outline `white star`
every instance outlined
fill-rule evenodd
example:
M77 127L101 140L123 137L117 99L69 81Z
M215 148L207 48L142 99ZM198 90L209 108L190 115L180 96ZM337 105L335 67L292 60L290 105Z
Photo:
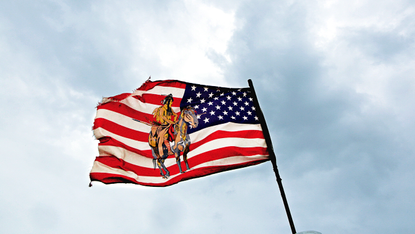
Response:
M199 91L197 94L196 92L196 97L199 98L200 98L201 94Z
M194 108L197 109L199 108L199 105L195 105Z
M227 98L227 100L231 100L231 97L229 95L225 98Z
M240 97L238 97L238 101L242 101L242 98Z
M256 107L252 106L252 110L255 110L255 108Z
M240 112L236 111L235 113L238 117L240 114Z
M207 92L208 90L208 88L206 87L204 87L204 91Z
M236 95L236 92L232 92L232 95Z
M233 102L233 105L236 106L237 106L237 102Z
M243 96L246 97L247 93L245 92L243 92Z
M233 116L231 116L232 119L237 119Z
M249 114L247 115L252 115L252 112L250 111L246 112Z
M240 107L241 111L245 110L244 109L244 107Z
M244 116L243 115L243 119L246 120L248 119L248 117Z
M221 107L218 105L216 105L216 109L219 110L220 110Z
M223 118L223 116L219 115L218 118L220 120L224 119Z
M197 119L200 119L202 117L199 115L197 115Z
M213 102L209 102L208 105L211 106L213 105Z
M204 112L208 111L207 110L207 108L205 107L201 110Z
M222 105L225 105L226 103L227 102L223 100L221 101Z
M223 114L226 115L229 113L227 111L223 111Z
M191 88L192 91L195 91L196 87L196 86L193 85Z
M206 123L210 122L209 121L209 118L205 118L203 121Z
M215 115L215 111L214 113L213 109L210 113L211 115Z
M193 99L191 97L186 101L189 103L191 103Z
M209 98L212 98L214 94L212 92L209 94Z
M231 106L229 106L228 109L231 110L234 108Z
M205 99L201 99L200 101L201 103L205 103Z
M249 100L252 101L254 100L250 97Z
M224 96L224 93L221 93L220 96Z
M256 115L255 118L254 116L255 120L258 120L258 117Z
M246 101L244 104L247 106L250 104Z
M219 98L220 97L215 97L214 100L218 100Z

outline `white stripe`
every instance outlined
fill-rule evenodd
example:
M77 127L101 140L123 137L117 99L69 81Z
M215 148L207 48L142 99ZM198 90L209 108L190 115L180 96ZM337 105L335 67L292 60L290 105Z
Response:
M155 109L163 105L161 104L163 103L157 104L145 103L132 97L130 97L120 101L120 102L138 111L148 114L152 114ZM172 107L172 110L175 112L180 112L180 107Z
M230 122L226 122L228 123L225 123L208 127L193 133L189 134L189 136L192 142L197 142L201 140L202 140L210 135L214 132L219 130L233 132L243 131L252 130L257 130L262 131L260 124L243 124Z
M155 105L157 104L146 103L136 99L130 96L120 102L130 107L131 108L144 113L151 114L152 114L153 110L156 108L161 106L161 104Z
M106 119L124 127L129 128L133 130L140 131L144 133L149 133L150 129L151 131L151 126L144 123L133 120L131 117L120 114L120 113L105 109L99 109L96 114L96 118L101 118Z

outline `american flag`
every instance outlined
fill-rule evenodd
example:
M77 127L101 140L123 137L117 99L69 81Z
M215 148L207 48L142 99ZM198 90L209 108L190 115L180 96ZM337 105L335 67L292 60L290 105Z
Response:
M133 183L150 186L168 186L189 179L224 171L257 164L269 160L269 155L250 88L228 88L195 84L176 80L154 81L148 80L139 88L132 93L126 93L104 99L98 106L93 128L95 137L99 140L98 149L100 154L95 160L90 175L91 181L100 181L107 184L112 183ZM198 126L194 128L188 128L189 137L191 142L188 157L190 169L181 174L174 155L170 156L163 162L170 173L169 178L162 177L159 170L154 168L152 150L148 143L151 125L155 120L153 113L155 109L161 106L164 99L169 93L173 96L172 110L180 115L181 111L187 107L192 107L196 112L198 120ZM184 161L181 167L185 168Z

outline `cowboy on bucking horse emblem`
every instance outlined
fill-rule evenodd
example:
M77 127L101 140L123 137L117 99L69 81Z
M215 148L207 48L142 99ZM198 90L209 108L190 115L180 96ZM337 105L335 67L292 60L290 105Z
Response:
M162 102L163 105L153 110L153 115L156 120L152 122L148 141L152 150L154 167L157 165L163 178L167 178L171 175L164 164L165 159L170 155L174 155L178 166L181 173L184 173L181 168L180 157L181 152L183 152L183 159L186 165L188 171L190 168L187 159L187 155L191 141L187 132L188 127L196 128L198 125L198 121L196 113L193 107L189 106L183 109L179 115L173 111L171 107L174 100L172 94L168 94Z

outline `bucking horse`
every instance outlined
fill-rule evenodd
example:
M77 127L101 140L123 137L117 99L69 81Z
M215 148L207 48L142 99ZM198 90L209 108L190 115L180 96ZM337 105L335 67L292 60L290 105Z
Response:
M169 133L169 128L170 130L172 124L162 125L153 123L152 130L149 134L149 144L152 150L154 169L157 165L160 171L161 176L166 179L170 176L170 173L164 164L166 158L170 155L174 155L176 159L177 164L181 174L190 169L187 159L187 155L191 141L187 131L189 127L194 128L198 127L198 119L195 111L193 107L189 106L182 110L177 122L173 126L174 131ZM162 142L162 151L161 153L157 144L160 140L161 142L160 133L166 135L163 139L168 139L168 134L171 135L170 139L174 139L171 141L166 141ZM182 152L183 154L183 160L186 166L186 169L184 172L181 167L181 160L180 158ZM170 154L166 144L170 144L171 151Z

